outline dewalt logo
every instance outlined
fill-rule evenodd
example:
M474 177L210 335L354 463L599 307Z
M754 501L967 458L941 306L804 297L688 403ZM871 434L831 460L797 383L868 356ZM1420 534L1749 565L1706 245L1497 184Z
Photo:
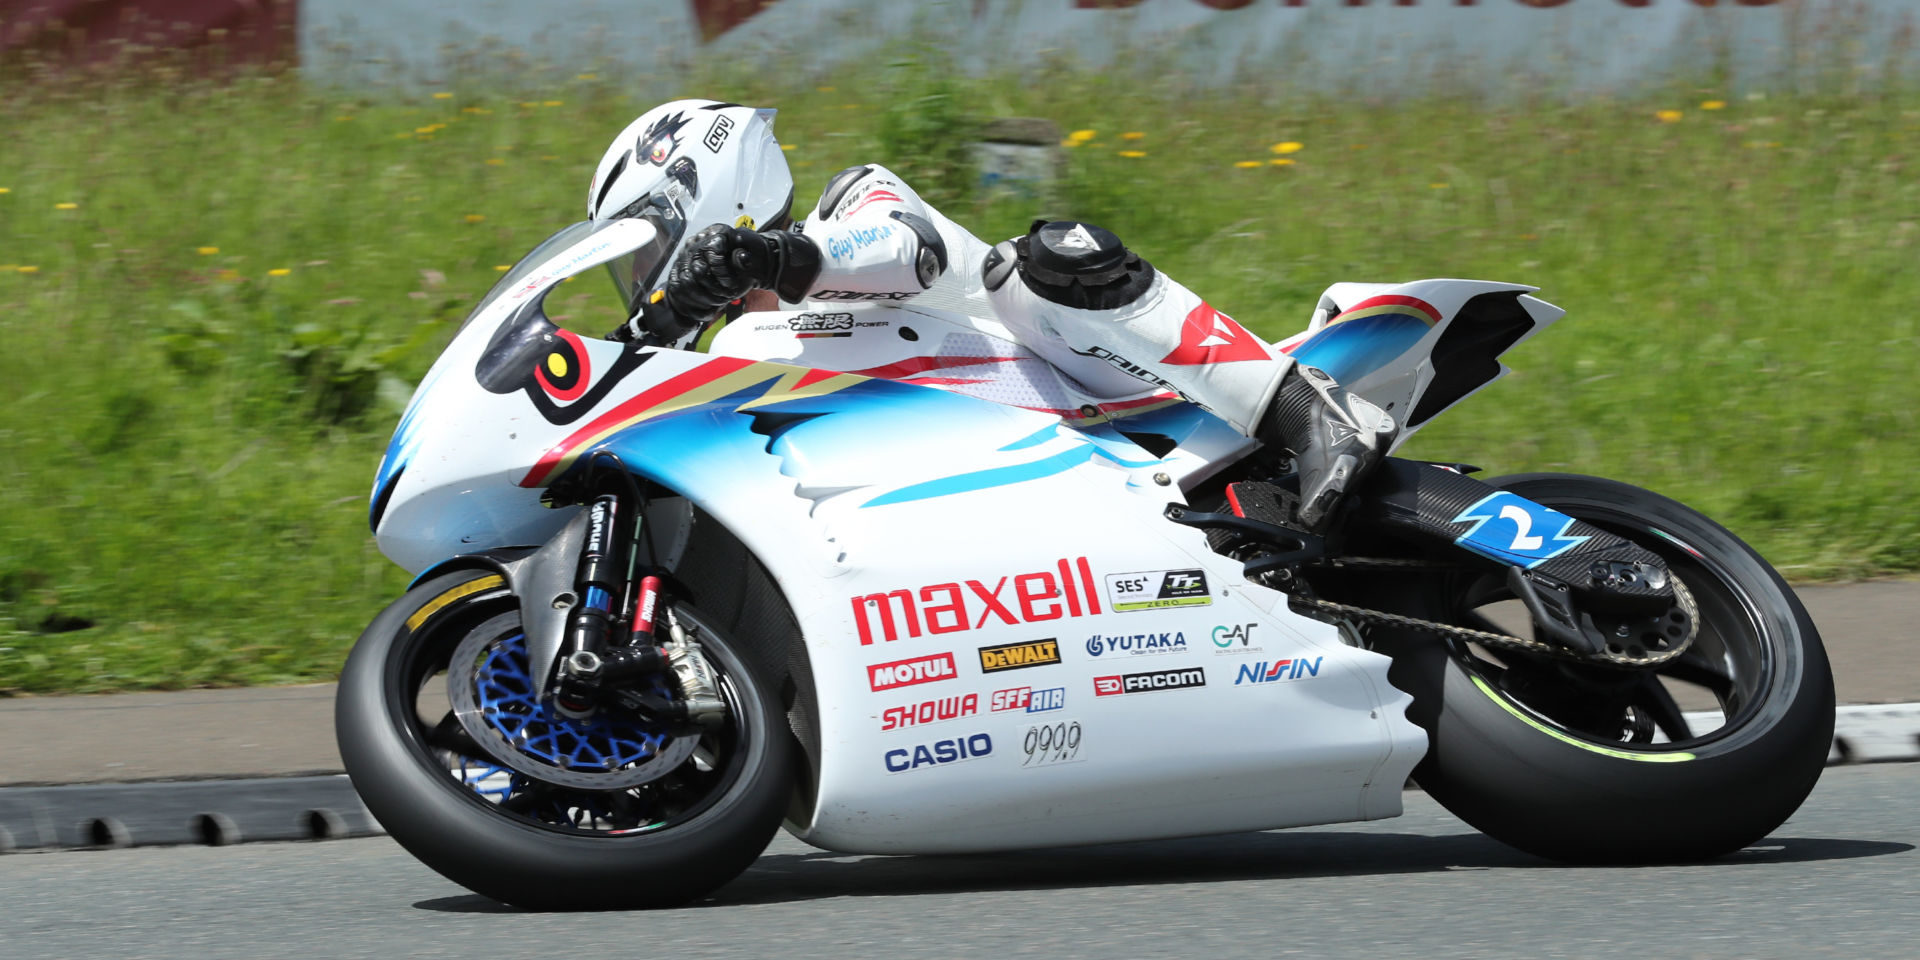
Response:
M987 673L1051 664L1057 664L1061 662L1056 639L978 648L982 672Z

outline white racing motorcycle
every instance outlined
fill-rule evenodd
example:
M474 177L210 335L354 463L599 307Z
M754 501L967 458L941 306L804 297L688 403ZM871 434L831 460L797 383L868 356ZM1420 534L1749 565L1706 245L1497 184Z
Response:
M806 843L853 854L971 852L1201 835L1396 816L1409 775L1450 810L1499 841L1560 861L1674 861L1724 855L1775 829L1811 791L1828 754L1835 698L1815 627L1784 581L1740 539L1684 505L1618 482L1562 474L1473 479L1470 466L1389 459L1344 504L1325 537L1293 528L1288 461L1169 392L1093 399L1015 342L960 278L904 304L811 302L801 311L749 314L718 333L707 354L581 338L548 320L542 304L559 282L617 258L659 256L661 231L644 219L562 229L513 269L474 311L416 391L376 475L370 521L382 550L418 580L368 626L343 670L336 711L340 749L359 794L391 835L427 865L474 891L514 905L558 909L673 905L708 893L751 865L781 824ZM1505 372L1497 357L1561 315L1513 284L1433 279L1399 286L1336 284L1290 350L1401 417L1404 436Z

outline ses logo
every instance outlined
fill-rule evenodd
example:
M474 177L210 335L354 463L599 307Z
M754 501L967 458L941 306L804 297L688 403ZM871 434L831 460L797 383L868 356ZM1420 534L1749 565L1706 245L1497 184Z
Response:
M1035 690L1030 687L1016 687L997 691L990 695L989 708L992 713L1021 710L1027 713L1047 712L1064 708L1066 693L1065 686Z
M1190 569L1111 574L1106 576L1107 597L1116 613L1163 608L1210 605L1211 599L1204 572L1196 568Z
M946 721L978 714L979 694L966 695L934 699L902 707L889 707L882 712L882 730L891 730Z
M951 653L910 659L868 666L871 690L878 691L954 678L957 674L957 666Z
M990 755L994 746L989 734L983 732L968 736L939 740L929 744L917 745L910 748L898 748L887 751L883 757L888 773L906 772L923 767L950 764Z
M1260 661L1239 666L1234 685L1280 682L1316 677L1324 657L1316 657L1309 661L1304 658L1283 659L1272 661Z
M1205 686L1205 671L1201 668L1180 669L1097 677L1093 678L1095 696L1106 696Z
M1102 613L1088 558L1080 557L1071 562L1062 558L1054 571L1040 571L999 578L990 588L981 580L934 584L913 590L905 588L850 598L861 645L873 645L875 620L886 642L897 641L903 628L909 638L920 637L923 623L927 632L937 634L979 629L992 624L1009 626Z
M1242 654L1262 651L1261 647L1251 646L1251 639L1257 623L1247 623L1215 626L1212 631L1212 641L1216 654Z
M1147 655L1182 652L1187 651L1187 641L1183 632L1163 632L1114 636L1093 635L1086 641L1085 648L1090 657L1100 657L1107 654Z

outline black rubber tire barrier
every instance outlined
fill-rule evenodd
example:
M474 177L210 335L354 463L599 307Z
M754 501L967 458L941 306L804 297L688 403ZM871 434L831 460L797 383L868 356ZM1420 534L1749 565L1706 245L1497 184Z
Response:
M199 815L194 819L193 828L201 843L207 846L227 846L242 842L242 832L233 819L224 813L213 812Z
M434 759L407 718L413 711L412 695L399 681L414 647L447 640L433 631L471 629L488 616L514 607L505 591L482 591L450 604L410 631L406 619L455 586L494 573L467 569L437 577L413 589L376 617L355 645L340 679L335 712L336 730L345 766L366 806L390 835L429 867L468 889L508 904L535 909L570 910L673 906L697 898L736 877L762 853L782 819L792 779L791 746L773 684L753 671L696 610L682 606L675 610L701 629L703 649L733 684L742 707L733 720L743 726L744 766L725 794L690 820L654 832L623 836L569 834L535 825L503 813L450 776Z
M1375 648L1394 657L1389 679L1415 698L1407 716L1430 733L1430 749L1412 776L1445 808L1484 833L1521 850L1556 860L1586 863L1642 863L1698 860L1728 854L1759 839L1783 823L1810 793L1832 748L1835 701L1829 665L1814 625L1789 587L1753 550L1724 528L1682 504L1630 485L1596 478L1542 474L1499 478L1492 483L1579 519L1619 522L1628 516L1679 537L1713 560L1755 604L1771 660L1769 683L1751 714L1688 749L1695 759L1661 763L1622 758L1569 744L1523 721L1473 683L1467 671L1432 636L1382 629L1371 634Z

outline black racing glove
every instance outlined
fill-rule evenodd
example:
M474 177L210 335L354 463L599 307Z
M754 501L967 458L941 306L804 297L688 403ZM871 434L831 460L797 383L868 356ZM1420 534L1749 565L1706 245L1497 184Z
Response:
M674 312L688 319L706 319L752 290L772 286L778 268L778 255L772 240L751 230L715 224L698 232L675 259L666 286L666 299Z

